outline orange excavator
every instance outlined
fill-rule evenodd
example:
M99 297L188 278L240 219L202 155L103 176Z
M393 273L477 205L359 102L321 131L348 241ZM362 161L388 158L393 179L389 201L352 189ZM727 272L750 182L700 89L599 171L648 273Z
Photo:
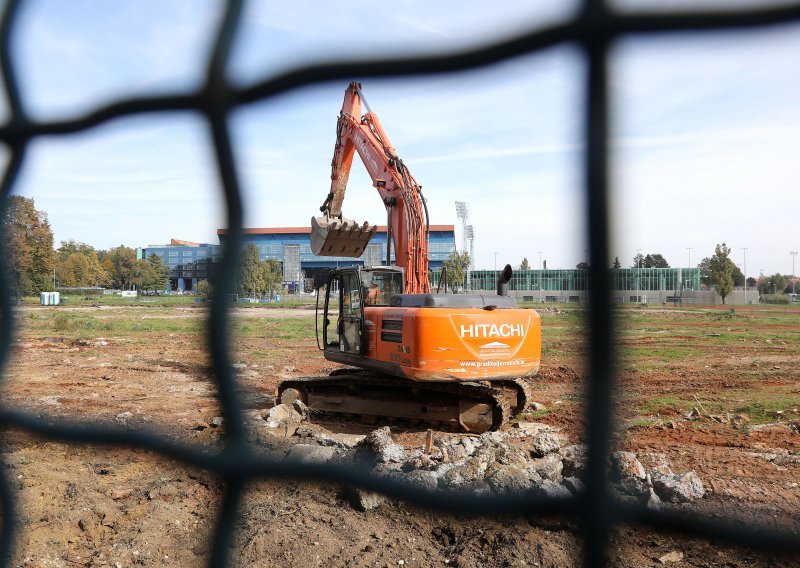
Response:
M378 226L357 223L342 216L342 206L354 154L359 154L387 210L387 265L368 267L354 266L329 270L317 287L317 342L326 359L349 366L322 377L283 380L278 388L276 400L289 405L299 398L313 411L385 419L398 419L478 433L499 428L511 415L523 411L529 401L529 379L539 371L541 348L541 323L537 311L518 308L515 299L507 294L512 267L506 265L497 283L497 295L432 293L429 275L427 210L421 188L396 153L375 114L371 112L363 96L361 84L352 82L346 90L337 128L330 191L320 209L323 215L311 219L311 249L317 255L359 258L363 254ZM393 248L396 265L389 265ZM361 116L362 101L369 112Z

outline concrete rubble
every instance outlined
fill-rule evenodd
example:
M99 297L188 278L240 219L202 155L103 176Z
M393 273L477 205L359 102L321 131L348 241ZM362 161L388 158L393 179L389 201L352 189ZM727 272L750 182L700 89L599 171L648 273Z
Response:
M432 442L410 452L393 440L389 426L376 429L365 436L330 432L305 420L306 413L285 405L279 405L262 415L269 433L277 437L298 440L288 451L284 459L306 463L323 463L329 461L341 464L357 464L376 473L420 489L461 491L489 495L514 495L531 494L555 498L566 498L584 491L586 446L572 443L555 427L536 423L522 423L506 432L489 432L481 435L436 433ZM613 492L620 500L631 500L658 511L664 503L689 503L706 495L703 483L694 471L674 473L663 455L615 452L610 459L609 472ZM367 511L379 506L385 498L370 492L352 490L350 501L358 510Z
M304 419L302 414L289 405L279 404L270 409L263 417L269 432L274 435L278 436L287 437L293 436L296 431Z

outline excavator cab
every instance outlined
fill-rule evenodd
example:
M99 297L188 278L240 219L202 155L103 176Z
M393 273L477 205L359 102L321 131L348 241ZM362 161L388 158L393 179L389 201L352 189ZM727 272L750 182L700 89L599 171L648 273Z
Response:
M372 306L389 306L392 295L403 293L403 270L396 267L363 268L358 266L330 270L325 286L322 337L322 350L359 356L363 355L365 344L365 328L364 308Z

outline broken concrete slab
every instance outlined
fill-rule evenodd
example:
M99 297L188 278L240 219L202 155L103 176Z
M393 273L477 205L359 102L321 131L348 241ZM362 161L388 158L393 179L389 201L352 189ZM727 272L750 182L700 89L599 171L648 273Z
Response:
M455 464L448 468L439 479L439 486L446 489L469 490L476 490L485 488L485 474L488 463L476 456L472 456L460 464Z
M540 458L557 451L560 449L561 445L556 437L552 433L546 432L539 432L533 437L531 450L531 454L535 457Z
M701 480L693 470L682 474L669 474L665 475L656 473L651 475L653 488L659 498L666 501L675 502L691 502L704 496L705 490Z
M283 461L294 463L313 463L318 464L327 462L334 457L337 448L317 445L303 444L296 444L290 450Z
M577 444L564 447L559 452L562 457L562 477L575 477L583 479L585 474L586 450L586 446L582 444Z
M631 476L627 476L619 480L616 485L617 489L624 494L636 497L642 497L649 496L651 491L651 487L646 480Z
M612 463L614 467L613 471L615 480L620 480L628 478L635 478L644 481L646 477L646 471L634 452L619 451L613 453L611 457Z
M266 422L267 431L274 435L284 437L288 437L292 436L303 421L303 416L291 407L285 404L278 404L269 410L267 414L264 418Z
M315 437L318 443L323 446L330 446L343 449L349 449L354 447L360 443L365 439L365 435L338 433L327 433Z
M362 441L357 444L357 448L365 450L374 456L375 460L379 463L402 463L406 458L405 449L400 445L394 442L391 437L390 427L386 426L368 433Z
M485 478L487 483L494 493L512 495L521 495L531 491L541 480L538 476L527 470L518 468L513 467L490 467Z
M528 465L528 469L536 472L541 479L546 480L550 480L555 483L560 484L563 478L562 474L563 470L563 459L559 454L553 453L544 457L531 460Z

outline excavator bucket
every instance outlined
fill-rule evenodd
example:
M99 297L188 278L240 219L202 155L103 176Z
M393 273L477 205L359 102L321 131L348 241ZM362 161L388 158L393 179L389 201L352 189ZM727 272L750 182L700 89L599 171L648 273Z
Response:
M377 230L376 224L371 226L365 221L362 226L351 220L326 217L311 217L311 247L313 254L320 256L336 256L357 258L361 256L370 240Z

